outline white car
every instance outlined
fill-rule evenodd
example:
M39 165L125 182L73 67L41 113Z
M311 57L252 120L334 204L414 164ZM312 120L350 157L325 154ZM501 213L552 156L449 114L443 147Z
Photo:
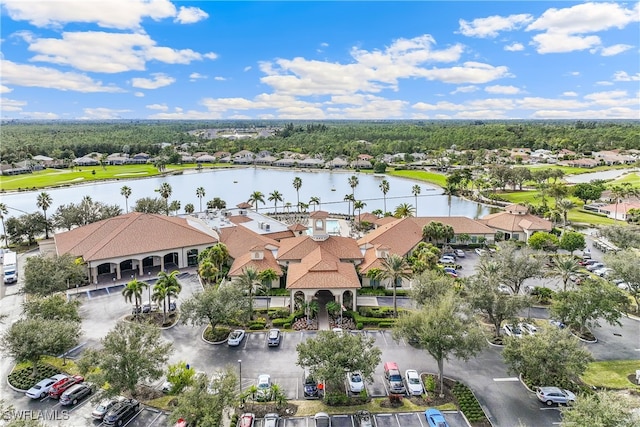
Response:
M466 257L465 252L461 249L455 249L454 252L456 256L460 258L464 258Z
M477 255L481 256L486 254L488 252L484 249L480 248L476 248L475 251Z
M266 413L264 417L264 427L277 427L280 417L278 413Z
M245 331L240 329L238 329L233 331L229 334L228 341L228 346L239 346L244 338L245 336Z
M453 257L449 256L442 256L439 260L438 262L441 264L455 264L455 260Z
M349 387L349 391L352 393L361 393L364 389L364 381L362 375L358 372L354 372L352 373L347 373L347 379Z
M60 380L67 378L67 375L61 374L57 374L50 378L44 379L40 381L26 392L25 395L33 399L38 399L43 398L48 395L51 386Z
M508 324L506 324L503 328L504 331L507 336L511 336L519 338L522 338L523 334L523 332L518 325Z
M267 401L271 400L271 382L270 375L266 374L261 374L258 378L256 397L258 401Z
M511 288L508 285L504 284L499 284L497 289L499 293L510 295L514 293L513 292Z
M405 379L407 387L409 394L416 396L422 395L424 390L423 391L423 386L418 373L416 370L405 370Z
M537 327L534 325L530 323L519 323L518 326L524 333L531 335L535 335L537 332Z
M591 272L593 272L596 270L604 268L605 266L603 263L597 262L589 265L587 265L586 269Z
M594 273L601 277L608 277L611 273L614 270L605 266L604 268L598 269L594 271Z

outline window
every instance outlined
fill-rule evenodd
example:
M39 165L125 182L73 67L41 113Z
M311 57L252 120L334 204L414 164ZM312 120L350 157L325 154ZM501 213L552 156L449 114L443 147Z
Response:
M198 250L196 249L190 249L187 253L187 262L188 266L194 266L198 264Z

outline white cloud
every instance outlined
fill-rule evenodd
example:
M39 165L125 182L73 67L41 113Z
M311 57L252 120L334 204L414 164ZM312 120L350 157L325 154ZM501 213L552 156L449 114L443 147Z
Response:
M531 118L538 119L637 119L639 112L637 109L620 107L616 108L613 108L597 110L582 110L578 112L574 111L560 110L538 110L532 114Z
M626 9L624 4L612 3L591 3L580 4L570 7L561 9L551 8L547 10L537 19L526 28L527 31L543 31L532 38L539 54L552 53L561 53L594 48L601 44L600 37L591 34L615 28L621 29L633 22L640 20L637 4L635 9Z
M168 111L169 107L165 104L149 104L151 105L146 105L146 107L147 109L163 111Z
M3 83L20 86L51 88L65 91L68 90L80 92L124 92L121 88L111 85L105 86L99 81L94 80L84 74L72 72L63 72L53 68L21 64L6 60L1 60Z
M573 71L568 74L571 76L579 76L582 74L578 71Z
M584 96L584 99L590 101L592 105L603 106L611 106L609 107L632 105L638 105L637 98L629 97L627 91L623 90L613 90L611 91L596 92Z
M175 82L175 78L169 76L163 73L152 73L153 79L141 78L131 78L131 85L134 87L144 89L156 89L162 87L168 86Z
M21 111L21 117L22 116L29 119L40 120L53 120L58 119L61 117L57 114L52 112L27 112L23 111L22 113Z
M494 94L513 95L520 93L521 91L518 87L512 86L495 85L491 86L487 86L484 90L488 93Z
M562 93L563 96L574 97L578 96L578 93L573 91L567 91Z
M435 68L427 70L422 70L417 74L423 76L430 80L437 80L448 83L460 84L467 83L480 84L506 77L512 77L506 66L501 66L495 67L491 65L477 62L465 62L462 66L458 66L447 68Z
M28 50L37 53L31 60L66 65L85 71L109 73L116 73L128 71L145 71L147 61L158 61L170 64L188 64L193 61L202 60L205 55L201 54L190 49L176 49L158 46L147 34L121 33L111 33L96 31L86 32L62 32L62 39L52 38L44 38L36 39L30 44Z
M320 43L320 46L323 48L329 47L329 44L325 42L321 42L323 43Z
M460 27L460 31L464 36L485 38L490 37L492 38L497 36L499 32L516 30L529 23L534 19L530 14L519 14L504 17L496 15L484 18L477 18L470 22L463 20L459 20Z
M597 81L595 84L599 86L611 86L615 84L609 81Z
M252 68L251 66L247 66L245 67L244 67L243 71L246 72L251 70Z
M515 52L516 51L521 51L525 49L524 45L520 43L516 42L509 45L506 45L503 50Z
M629 49L633 48L633 46L625 44L618 44L602 48L600 52L602 56L614 56L624 52Z
M59 27L69 23L95 23L102 28L127 29L139 29L141 21L145 18L150 18L156 21L176 16L177 12L175 6L168 0L125 0L91 1L64 0L46 1L4 0L4 8L11 19L18 21L27 21L37 27L46 27L50 26Z
M636 75L629 75L627 72L623 71L619 71L615 73L614 74L613 78L615 82L616 81L628 82L629 81L640 81L640 72L635 74Z
M136 92L135 91L134 96L139 97L143 97L146 95L142 92Z
M578 109L583 108L588 104L577 100L568 100L537 97L525 97L516 101L519 107L524 109L533 110L554 108L561 109Z
M190 81L193 81L191 82L201 79L207 79L208 77L199 73L195 72L194 72L189 75Z
M3 112L13 112L22 111L22 107L27 105L26 101L15 100L7 98L0 98L0 107Z
M102 120L117 119L122 118L121 113L127 113L132 112L132 110L122 109L113 109L101 107L96 108L84 108L83 111L85 115L79 118L85 120L99 119Z
M189 7L181 6L179 10L178 14L174 21L183 24L189 24L198 22L204 19L208 18L209 15L204 11L196 7Z
M218 55L217 54L213 52L209 52L202 55L205 58L212 60L216 60L218 57Z
M214 80L219 81L226 81L227 79L225 77L221 76L216 76L215 75Z
M0 85L0 93L9 93L13 91L13 89L3 85Z
M470 86L462 86L458 87L453 91L449 93L452 95L459 93L470 93L478 90L478 87L473 85L468 85Z

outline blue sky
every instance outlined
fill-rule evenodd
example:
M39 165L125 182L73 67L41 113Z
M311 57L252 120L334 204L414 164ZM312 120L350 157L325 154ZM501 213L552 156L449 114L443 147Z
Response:
M370 2L291 2L128 0L3 0L1 8L1 114L3 119L301 119L310 120L347 119L640 119L640 2L503 1L499 2Z

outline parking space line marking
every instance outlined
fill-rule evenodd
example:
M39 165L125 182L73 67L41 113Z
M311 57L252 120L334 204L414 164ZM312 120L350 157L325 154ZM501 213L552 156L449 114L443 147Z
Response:
M496 382L519 382L519 378L517 377L503 377L501 378L493 378L493 381Z
M422 419L423 418L422 416L423 412L419 413L416 413L416 417L417 416L421 426L422 427L424 426Z
M384 332L385 331L379 331L381 334L385 343L385 346L389 346L388 345Z

